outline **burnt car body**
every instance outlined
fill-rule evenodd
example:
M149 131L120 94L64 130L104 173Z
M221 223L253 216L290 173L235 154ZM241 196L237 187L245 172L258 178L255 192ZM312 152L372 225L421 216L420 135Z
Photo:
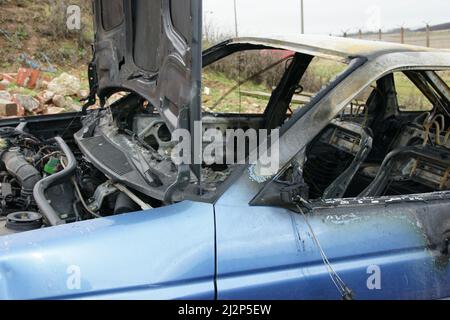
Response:
M95 5L96 37L94 60L89 67L91 102L98 96L103 108L78 113L0 121L2 156L0 270L0 299L341 299L439 299L450 298L449 240L450 236L449 150L450 89L435 71L450 70L450 51L329 37L307 36L291 41L249 38L231 39L201 53L201 1L95 1ZM288 50L294 54L262 115L202 113L201 106L201 69L234 53L262 49ZM280 168L274 177L259 177L253 165L239 165L216 168L187 164L175 165L167 155L171 147L171 132L181 127L193 132L195 120L202 120L203 130L236 128L279 129ZM314 56L348 64L344 71L305 106L289 116L289 103ZM431 111L410 113L399 110L393 72L404 73L434 106ZM363 109L347 111L359 93L374 86ZM107 99L110 95L125 90L129 95L109 106Z

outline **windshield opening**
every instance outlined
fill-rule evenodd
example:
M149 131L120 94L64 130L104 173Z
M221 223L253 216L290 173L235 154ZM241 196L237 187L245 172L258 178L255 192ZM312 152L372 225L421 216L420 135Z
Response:
M293 51L264 49L262 50L251 50L234 53L209 65L203 69L203 92L202 99L204 112L209 113L260 114L264 114L272 94L279 84L283 76L291 64L295 55ZM308 104L315 95L345 69L347 65L343 63L316 57L314 57L301 80L293 85L295 91L287 114L292 114L296 110Z

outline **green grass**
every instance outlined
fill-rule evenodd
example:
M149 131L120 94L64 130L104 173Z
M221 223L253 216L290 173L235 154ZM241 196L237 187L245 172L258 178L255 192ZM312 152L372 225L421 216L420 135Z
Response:
M414 85L406 76L400 73L395 73L395 80L397 93L400 109L406 111L429 111L433 109L432 103L428 101L424 94L417 88ZM440 77L450 86L450 71L443 71L441 72L437 72Z
M328 82L330 81L339 74L343 72L349 65L342 63L338 63L334 61L324 59L314 58L309 67L308 72L313 73L315 76ZM323 85L327 83L323 83Z
M38 92L34 90L18 86L16 84L12 83L8 85L8 91L13 94L30 95L28 96L36 97L38 94Z

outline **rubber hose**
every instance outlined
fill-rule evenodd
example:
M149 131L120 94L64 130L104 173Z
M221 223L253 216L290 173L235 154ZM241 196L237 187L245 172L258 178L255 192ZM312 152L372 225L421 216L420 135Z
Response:
M20 194L25 198L31 196L33 193L34 186L43 178L39 172L34 166L27 162L23 154L21 154L19 148L16 149L12 149L8 151L3 154L2 159L9 174L15 177L18 181L22 189Z
M62 183L66 181L70 180L77 168L77 163L76 159L74 155L68 146L65 142L61 137L54 138L54 139L67 159L67 166L61 171L41 180L35 185L33 195L37 205L49 224L53 226L65 224L65 221L60 218L60 214L57 213L46 198L45 193L48 189L54 186Z

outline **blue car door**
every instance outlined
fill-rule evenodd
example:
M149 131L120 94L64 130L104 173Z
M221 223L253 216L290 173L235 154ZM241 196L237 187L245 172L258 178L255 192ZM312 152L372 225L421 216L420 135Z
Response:
M437 299L450 297L450 277L448 252L437 244L446 240L434 232L439 222L448 217L446 207L450 204L439 196L437 200L403 199L374 199L369 201L345 200L316 204L312 213L308 213L308 220L334 269L353 293L355 299ZM303 216L287 209L274 207L256 207L247 205L260 187L243 176L218 202L215 208L217 229L218 275L217 286L219 299L342 299L341 294L332 281L315 242Z

